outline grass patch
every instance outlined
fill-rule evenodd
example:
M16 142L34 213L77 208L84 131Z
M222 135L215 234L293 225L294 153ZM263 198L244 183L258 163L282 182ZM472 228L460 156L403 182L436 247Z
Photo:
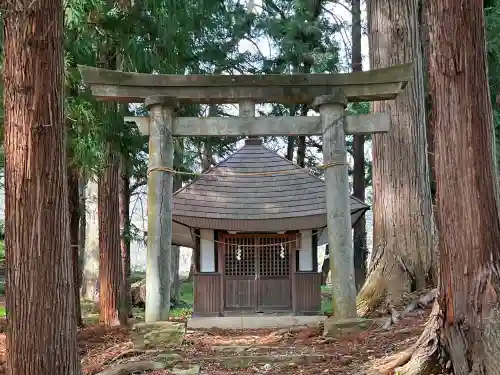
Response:
M193 282L183 282L180 287L180 302L179 306L172 308L170 314L173 317L190 317L192 314L193 305L194 301Z
M331 292L330 288L326 285L322 285L321 288L321 292L322 296L321 301L321 313L325 315L332 315L333 311L332 301L331 296ZM324 294L328 294L328 297L323 297Z

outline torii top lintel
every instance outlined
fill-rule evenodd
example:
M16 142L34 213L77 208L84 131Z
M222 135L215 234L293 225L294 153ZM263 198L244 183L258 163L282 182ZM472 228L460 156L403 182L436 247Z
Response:
M143 102L145 98L156 95L163 95L177 98L181 103L214 104L236 103L248 100L257 103L309 104L318 96L331 94L333 88L341 88L348 100L353 102L395 99L413 75L412 63L369 71L339 74L247 75L161 75L115 71L85 66L79 66L83 81L90 86L94 96L100 100L124 102Z

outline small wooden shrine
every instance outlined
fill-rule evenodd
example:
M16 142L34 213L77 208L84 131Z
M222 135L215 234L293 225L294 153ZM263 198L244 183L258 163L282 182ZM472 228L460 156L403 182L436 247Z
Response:
M327 242L325 185L324 181L311 174L308 169L301 168L262 145L260 138L248 138L243 147L193 182L175 193L173 199L173 243L195 248L196 272L194 276L194 316L221 316L245 313L272 313L317 314L321 307L320 293L321 275L317 268L317 247ZM369 206L352 196L350 202L353 225L364 213Z

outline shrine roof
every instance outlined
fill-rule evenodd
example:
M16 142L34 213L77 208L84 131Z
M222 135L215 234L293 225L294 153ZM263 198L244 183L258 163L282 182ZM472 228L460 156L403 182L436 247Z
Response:
M282 231L321 228L326 226L326 213L325 182L312 174L307 168L302 168L264 146L260 139L247 139L245 145L230 156L209 170L193 182L174 193L173 201L173 221L194 228L202 228L235 231ZM367 204L351 196L350 198L351 214L353 224L370 208ZM258 175L244 175L249 173Z

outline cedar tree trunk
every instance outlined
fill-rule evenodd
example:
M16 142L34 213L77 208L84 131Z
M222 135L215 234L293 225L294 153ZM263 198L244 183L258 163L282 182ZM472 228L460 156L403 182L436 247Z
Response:
M452 367L448 371L456 375L475 374L493 375L499 373L500 350L499 277L500 261L499 257L500 229L493 154L493 122L487 75L483 9L481 1L465 0L458 2L451 0L442 0L438 2L429 2L430 68L430 87L435 145L435 165L437 220L439 231L440 264L439 295L434 314L419 341L421 345L417 345L403 355L393 359L391 364L404 365L399 370L400 374L430 373L432 364L443 348L451 361Z
M119 161L116 153L108 149L107 164L103 173L99 180L98 208L99 226L99 243L100 255L99 262L100 310L100 315L99 319L101 324L109 326L114 326L122 324L126 324L127 316L124 306L124 291L122 280L120 239L119 200Z
M69 166L68 171L68 198L69 206L70 248L73 272L75 303L75 321L78 327L82 327L83 323L81 314L80 295L81 276L80 267L79 241L80 223L80 206L79 183L79 175L78 170L74 167Z
M375 102L372 111L390 114L391 125L389 133L373 135L373 182L374 200L373 209L374 217L373 240L376 256L370 268L370 273L358 296L358 313L362 316L377 308L385 298L398 302L404 293L426 287L433 269L433 216L429 183L429 172L427 155L422 53L419 36L418 13L418 0L403 0L396 2L389 0L371 0L367 6L370 49L370 67L374 69L410 62L414 63L414 76L396 100Z
M67 168L64 113L63 16L63 0L19 0L7 2L4 14L4 37L5 59L3 67L4 80L6 183L5 233L7 288L6 296L7 324L7 375L81 375L81 367L77 349L77 333L75 321L75 304L73 271L71 261L68 206Z
M353 229L354 263L356 288L359 292L366 279L368 253L366 237L366 220L364 214L357 222ZM364 148L365 138L363 134L353 136L353 157L354 161L353 176L353 195L360 200L365 201L365 161ZM352 27L352 71L357 72L362 71L361 34L361 0L351 0Z
M79 208L80 212L79 235L79 252L80 290L80 299L83 294L82 292L83 286L83 272L85 251L86 229L86 201L85 194L86 178L82 175L79 180Z
M120 226L121 236L120 240L121 256L121 272L123 287L125 292L124 299L124 309L127 316L131 316L132 301L131 296L131 273L130 250L130 180L125 159L123 156L122 158L119 181L119 204Z

